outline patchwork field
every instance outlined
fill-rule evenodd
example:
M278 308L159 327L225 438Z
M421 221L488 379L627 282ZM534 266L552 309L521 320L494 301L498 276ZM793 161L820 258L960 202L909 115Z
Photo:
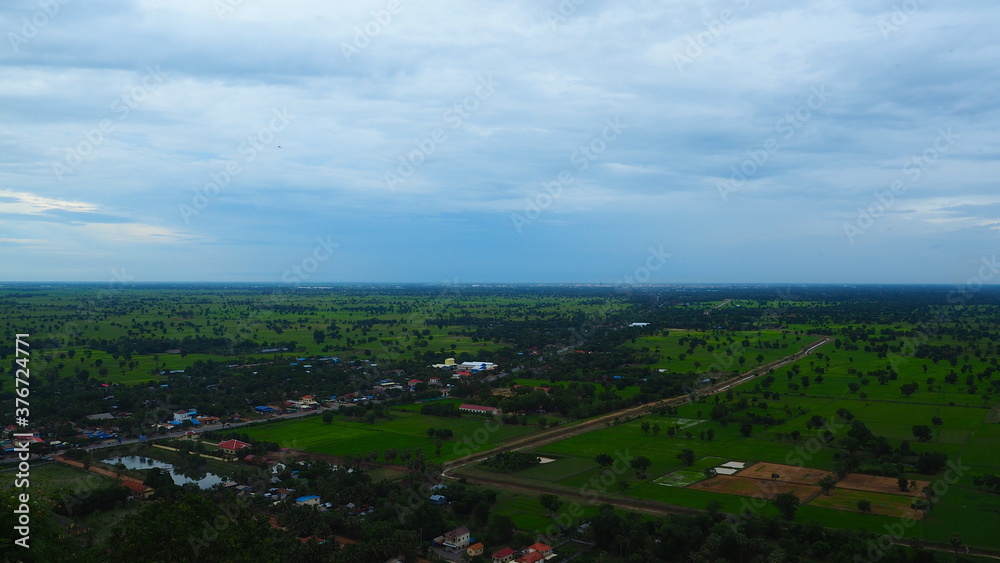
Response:
M689 488L702 491L707 491L725 494L773 499L779 494L792 493L804 501L821 492L821 487L794 483L743 477L738 475L718 475L710 479L693 484Z

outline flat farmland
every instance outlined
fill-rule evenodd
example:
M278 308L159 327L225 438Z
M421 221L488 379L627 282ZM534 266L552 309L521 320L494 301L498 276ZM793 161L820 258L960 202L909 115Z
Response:
M737 476L747 478L762 479L778 483L789 483L814 485L822 478L833 475L832 473L808 467L768 463L757 463L738 472ZM773 479L772 475L779 475Z
M810 337L772 330L754 331L690 331L672 330L664 334L639 337L630 346L639 349L645 349L655 354L658 360L649 367L680 373L700 373L709 372L713 366L720 372L743 371L790 355L805 345Z
M819 493L821 489L817 486L785 482L742 477L738 475L718 475L710 479L696 483L687 488L690 489L742 496L754 496L772 499L782 493L792 493L804 501Z
M276 442L282 447L328 455L343 456L363 454L376 450L383 452L387 449L422 449L429 459L438 462L449 461L479 450L495 447L505 440L538 430L529 426L507 425L487 425L485 419L473 418L453 418L416 414L400 414L391 420L380 420L373 424L349 421L341 417L335 418L333 423L327 424L318 416L253 426L242 430L254 440ZM435 455L434 439L427 436L427 428L451 429L454 434L451 439L444 440L440 456ZM403 463L398 457L395 463Z
M906 495L897 495L858 490L842 489L833 489L829 494L819 494L808 503L812 506L857 512L861 512L857 505L859 501L866 500L871 502L871 512L875 514L898 517L910 517L918 520L923 518L923 511L915 510L911 508L914 498Z
M922 491L924 487L930 486L931 482L923 480L915 480L917 486L906 492L900 490L896 479L893 478L852 473L847 475L836 483L837 488L888 494L917 498L923 497Z
M955 368L948 363L902 355L890 357L873 351L855 350L826 346L818 355L775 370L775 382L769 389L783 393L800 393L810 396L836 396L917 404L928 404L982 407L986 406L979 393L969 393L966 375L959 377ZM893 367L897 377L882 381L874 374L888 366ZM970 367L973 372L989 368L988 362L970 356ZM901 386L908 383L917 383L918 389L907 398L902 392ZM969 346L949 338L942 338L941 344ZM956 371L955 383L948 383L948 375ZM848 387L851 383L858 385L856 392ZM803 375L809 379L808 385L803 384ZM823 377L821 381L816 381L817 374Z

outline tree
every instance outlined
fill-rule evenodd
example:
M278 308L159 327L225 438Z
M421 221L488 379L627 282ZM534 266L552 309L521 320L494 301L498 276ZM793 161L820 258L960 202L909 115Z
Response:
M324 423L328 424L332 423L334 417L332 413L328 411L323 414L322 419Z
M695 459L695 455L692 449L688 448L684 448L676 457L681 460L683 464L689 466L693 464Z
M651 430L651 426L649 422L647 421L643 421L640 426L643 433L647 435L650 431Z
M918 473L929 475L937 473L945 469L948 461L947 454L940 452L922 452L918 457L915 463Z
M957 554L958 550L962 545L962 540L961 535L957 533L953 533L951 537L949 542L956 554Z
M900 491L905 492L909 491L909 482L905 476L900 475L897 480L897 484Z
M831 489L835 488L836 482L832 476L828 475L820 479L818 483L817 483L825 494L830 494Z
M503 543L508 541L513 538L515 526L514 522L509 516L503 515L492 515L487 529L492 539L491 543Z
M435 455L436 457L440 457L440 453L443 442L440 438L437 438L434 443L435 451Z
M562 503L556 495L550 494L543 494L538 497L541 506L549 512L550 516L555 514L559 509L561 507Z
M710 428L706 431L706 437L708 441L712 441L715 437L715 433L714 429Z
M939 427L943 425L943 421L939 416L935 416L933 417L932 418L932 424Z
M917 383L909 383L901 386L901 392L905 397L909 397L918 390L919 386Z
M739 431L744 437L748 437L752 434L753 430L753 424L745 422L740 425Z
M793 493L781 493L771 502L776 507L783 518L787 520L792 520L800 504L800 499Z
M635 471L637 478L645 478L645 472L651 465L651 460L643 456L636 456L631 459L629 463L631 468Z
M866 499L861 500L857 501L857 508L862 512L867 513L871 513L871 501Z
M661 428L659 423L654 423L652 426L652 430L654 434L654 435L658 435L661 430Z
M595 461L602 469L606 469L611 466L614 462L614 458L610 455L606 453L602 453L595 456Z
M912 432L914 436L920 441L929 441L932 437L932 431L930 427L926 425L914 425L912 428Z

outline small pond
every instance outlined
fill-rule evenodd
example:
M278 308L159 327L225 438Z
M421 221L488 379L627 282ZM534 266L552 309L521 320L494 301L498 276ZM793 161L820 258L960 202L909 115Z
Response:
M127 469L134 470L160 468L169 472L174 482L179 485L187 483L196 483L200 489L207 489L226 480L221 476L199 469L186 470L182 471L174 468L172 464L151 458L133 455L110 458L101 461L112 466L121 462Z

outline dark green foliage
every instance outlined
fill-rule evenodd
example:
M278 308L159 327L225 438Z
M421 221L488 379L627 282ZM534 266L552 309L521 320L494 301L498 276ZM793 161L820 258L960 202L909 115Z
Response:
M519 471L539 464L541 460L535 455L513 451L504 451L493 455L478 464L485 469L496 472L503 473L509 473Z
M793 493L780 493L771 503L776 507L783 518L787 520L792 520L799 506L800 502L799 498Z
M452 403L430 402L421 406L420 414L432 415L446 417L460 417L461 415L457 404Z
M68 495L55 505L54 510L57 514L75 517L83 517L97 511L103 511L112 509L120 503L126 501L129 495L129 491L121 485L114 483L102 488L91 491L81 495Z
M973 485L977 488L991 491L995 493L1000 493L1000 477L990 474L985 474L985 475L973 477Z

